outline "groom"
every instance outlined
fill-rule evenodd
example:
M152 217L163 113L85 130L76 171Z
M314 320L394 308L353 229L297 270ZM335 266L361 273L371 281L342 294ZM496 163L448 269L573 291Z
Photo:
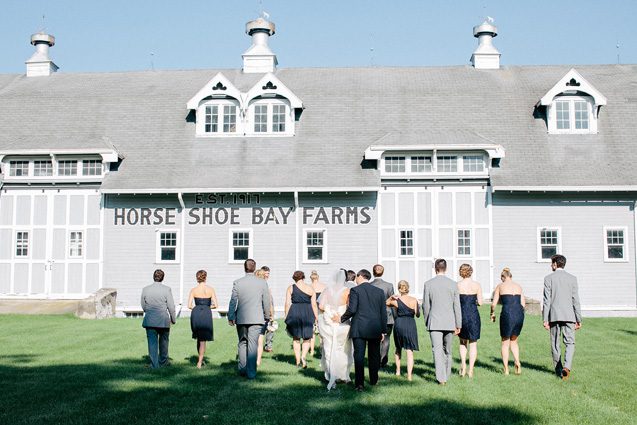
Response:
M355 379L355 386L357 391L364 391L364 361L366 346L368 347L368 364L370 385L376 385L380 366L380 345L387 333L387 322L386 301L383 290L370 285L371 274L368 270L362 269L357 273L355 281L357 286L350 290L348 306L346 311L340 318L340 322L345 322L351 318L350 336L354 349ZM339 318L336 314L332 320L339 322Z

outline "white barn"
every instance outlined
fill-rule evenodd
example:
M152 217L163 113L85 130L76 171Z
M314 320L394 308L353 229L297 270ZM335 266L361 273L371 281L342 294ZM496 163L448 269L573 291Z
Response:
M432 272L434 258L446 257L454 277L460 264L471 263L486 292L495 288L501 268L508 266L529 297L540 298L551 255L560 252L568 258L567 269L578 276L584 311L637 311L636 235L637 157L637 65L535 66L500 66L500 55L491 42L498 29L487 22L473 28L479 43L469 66L278 69L276 56L267 45L275 25L260 18L246 24L253 43L243 55L243 69L60 74L47 51L56 41L48 34L34 34L35 55L26 62L26 74L0 76L0 298L81 298L103 287L117 288L120 311L139 309L139 295L156 268L163 268L177 302L185 302L197 270L206 269L223 305L228 301L232 280L242 273L242 260L249 256L272 269L271 287L278 307L295 269L328 274L340 267L355 269L383 263L388 281L408 280L418 295Z

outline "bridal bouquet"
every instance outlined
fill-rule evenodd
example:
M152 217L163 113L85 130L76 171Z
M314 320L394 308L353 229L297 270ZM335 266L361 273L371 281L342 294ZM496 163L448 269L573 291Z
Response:
M334 310L331 306L327 305L324 310L323 316L324 316L326 322L332 324L340 324L340 322L335 322L333 319L334 315L339 315L338 311Z
M266 329L270 332L275 332L278 328L278 322L274 320L270 320L272 321L269 321Z

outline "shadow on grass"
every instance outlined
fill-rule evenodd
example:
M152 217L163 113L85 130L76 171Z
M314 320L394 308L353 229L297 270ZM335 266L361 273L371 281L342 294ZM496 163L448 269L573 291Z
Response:
M623 329L618 330L621 332L627 333L626 334L635 336L637 335L637 331L633 330Z
M26 367L13 364L0 364L0 384L4 390L0 403L0 423L22 424L39 423L85 424L89 423L128 424L161 424L174 423L197 424L209 418L217 424L244 424L261 423L289 425L312 418L312 424L331 423L396 423L401 411L417 422L456 424L466 424L469 417L472 424L524 424L537 422L537 418L512 406L483 406L466 404L443 398L446 389L441 389L431 398L406 400L400 395L406 384L398 379L384 380L379 388L369 387L362 394L355 391L348 385L340 385L338 391L327 392L322 384L315 383L286 372L260 372L256 380L241 379L236 374L236 364L229 361L202 371L184 363L156 370L145 369L136 358L108 364L87 364ZM314 379L321 373L309 368L306 373ZM278 375L286 375L290 378L282 380Z
M532 370L544 373L547 373L551 375L555 375L555 371L548 366L536 364L521 360L521 364L522 370ZM498 367L494 367L493 365L489 365L485 364L485 368L486 368L497 373L502 373L503 371L502 359L498 357L492 356L491 359L494 363L498 364ZM513 365L513 359L511 358L509 360L511 372Z

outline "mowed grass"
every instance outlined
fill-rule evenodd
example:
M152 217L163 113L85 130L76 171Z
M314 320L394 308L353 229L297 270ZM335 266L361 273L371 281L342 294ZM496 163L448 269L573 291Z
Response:
M537 316L527 316L520 340L523 371L521 376L504 376L501 372L499 326L488 321L486 308L481 309L483 323L476 374L472 380L455 375L444 388L436 385L428 335L424 330L422 319L418 320L421 351L416 354L415 378L411 383L390 373L381 373L379 385L359 394L349 385L340 384L336 390L326 391L318 357L311 359L307 370L295 369L290 339L281 326L276 335L274 353L266 353L256 381L247 381L236 374L236 332L223 320L215 320L215 341L208 344L207 365L202 371L195 368L195 342L191 339L188 319L181 319L171 332L170 354L172 366L159 370L146 369L146 338L139 319L118 319L103 321L86 321L67 316L0 316L0 424L232 424L398 424L419 423L476 424L633 424L637 422L637 357L635 353L637 338L637 319L613 318L585 320L583 329L577 333L577 348L572 378L565 383L553 375L548 335ZM454 344L454 373L458 373L458 340Z

